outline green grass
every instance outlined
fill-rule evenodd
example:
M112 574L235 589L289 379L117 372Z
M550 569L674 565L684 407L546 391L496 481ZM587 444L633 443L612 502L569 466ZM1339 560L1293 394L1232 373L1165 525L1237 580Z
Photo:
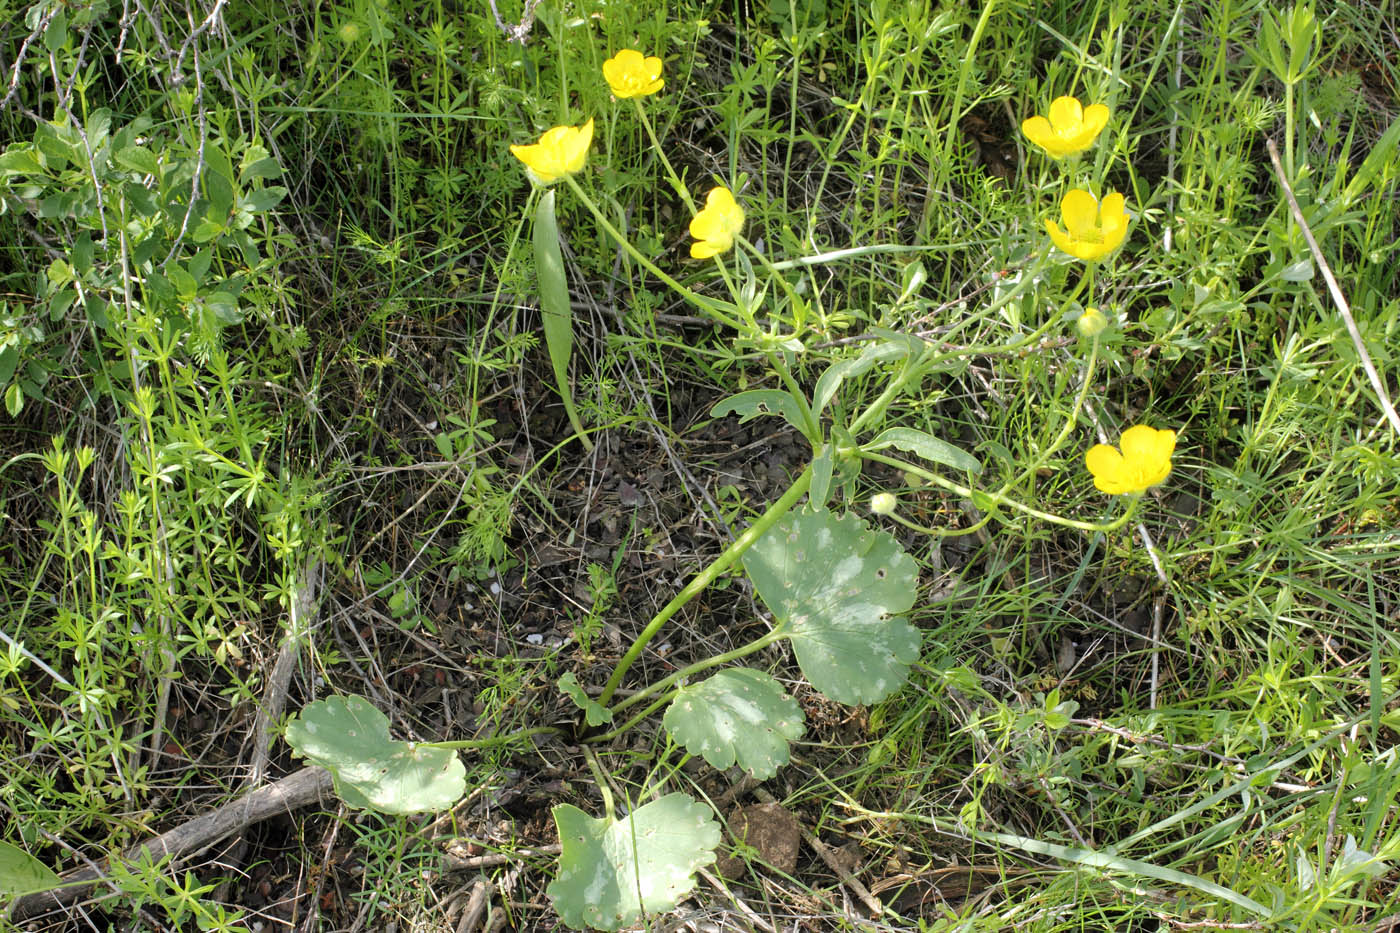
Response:
M712 267L688 259L687 215L629 102L610 100L598 67L622 46L665 58L667 89L643 103L670 160L694 195L730 184L748 213L744 235L775 262L858 247L903 246L787 268L763 307L780 331L802 331L793 369L806 388L878 327L946 342L948 364L885 416L971 450L988 466L980 487L1085 523L1116 514L1083 470L1084 450L1140 421L1180 432L1172 476L1119 532L1087 535L1003 508L975 533L923 535L886 523L920 564L921 663L902 692L868 710L839 707L802 684L787 653L757 655L803 704L809 734L768 789L890 909L889 929L1374 928L1396 899L1400 450L1270 166L1265 138L1281 147L1292 185L1394 399L1400 218L1395 9L1364 0L1326 5L1308 73L1287 89L1259 41L1262 0L1001 2L971 12L926 2L539 4L525 43L510 41L488 9L366 0L335 6L235 3L196 36L184 15L139 5L124 35L117 6L66 4L66 32L26 34L55 5L0 0L0 62L19 75L0 132L11 152L36 139L48 171L0 177L0 761L0 838L62 872L102 858L244 793L283 640L299 645L285 712L332 692L366 694L406 739L478 738L571 719L553 684L567 670L594 687L647 620L803 469L807 452L775 418L738 427L707 414L727 394L780 385L761 355L708 323L611 241L565 186L556 193L574 316L573 397L599 451L572 442L541 339L524 174L506 147L594 116L598 133L581 185L648 260L705 296L724 293ZM319 927L455 924L461 883L432 857L454 839L504 857L478 869L500 889L487 912L523 929L549 928L550 805L600 806L576 748L545 742L468 760L469 798L447 815L396 821L327 805L298 811L227 858L129 868L86 914L51 914L46 925L299 923L321 910ZM700 887L683 910L736 924L837 927L850 894L832 866L805 848L795 871ZM1135 220L1126 247L1092 273L1060 254L1020 302L977 316L1049 247L1042 227L1071 181L1124 192ZM760 631L745 587L727 578L642 656L633 690ZM622 797L654 783L718 799L733 783L643 729L600 751ZM1115 116L1094 150L1061 166L1033 149L1018 125L1063 92L1111 104ZM870 465L832 500L859 510L885 489L919 525L964 532L985 515L973 502ZM1111 316L1083 409L1075 406L1089 347L1060 316L1092 305ZM888 372L847 382L832 404L847 413L870 401ZM321 580L306 632L288 622L309 574ZM271 779L298 767L279 738L269 748ZM1050 322L1034 347L1000 350Z

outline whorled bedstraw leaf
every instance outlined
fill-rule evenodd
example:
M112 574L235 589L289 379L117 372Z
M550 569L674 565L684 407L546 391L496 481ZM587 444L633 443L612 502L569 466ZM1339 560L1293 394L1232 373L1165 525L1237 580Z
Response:
M694 871L714 861L721 834L710 809L682 793L673 793L645 805L619 820L595 819L568 803L552 808L561 846L559 873L546 890L564 922L573 929L588 927L611 931L637 925L645 913L669 911L695 887Z
M920 650L920 633L899 615L913 606L917 581L916 563L887 532L872 530L852 513L839 517L826 511L794 513L765 533L743 556L743 563L758 592L789 637L802 672L816 689L838 702L854 704L877 702L900 688Z
M725 769L736 763L758 780L770 779L789 759L789 743L801 737L804 727L802 711L796 701L768 673L746 668L736 668L723 671L699 683L683 687L664 714L663 724L670 734L692 754L702 755L709 764L718 769Z
M60 885L62 881L46 864L11 844L0 842L0 903L9 898L51 889Z
M384 813L399 814L447 809L457 802L465 791L465 768L453 750L390 739L388 718L361 696L331 697L307 705L286 727L285 738L296 754L331 772L338 795L350 807L374 809Z

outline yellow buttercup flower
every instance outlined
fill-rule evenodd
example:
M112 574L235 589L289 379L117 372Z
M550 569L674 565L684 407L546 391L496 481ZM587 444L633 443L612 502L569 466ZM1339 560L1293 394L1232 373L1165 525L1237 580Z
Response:
M593 134L594 122L591 118L582 127L557 126L545 132L538 143L530 145L511 145L510 150L514 156L524 163L532 178L541 185L548 185L579 171L584 167Z
M1062 96L1051 102L1048 116L1034 116L1022 122L1022 131L1030 140L1056 159L1088 149L1106 125L1111 115L1109 108L1101 103L1084 108L1074 96Z
M1074 188L1066 194L1061 203L1062 218L1065 230L1051 220L1045 220L1045 227L1055 245L1065 252L1082 260L1094 261L1102 258L1119 246L1126 238L1130 218L1124 207L1125 200L1122 194L1110 193L1099 203L1089 192Z
M738 204L727 187L718 187L710 191L705 206L692 220L689 226L689 233L698 241L691 246L691 257L699 259L707 259L725 252L732 247L735 236L741 231L745 216L743 209Z
M623 49L615 56L605 61L602 66L603 74L614 96L620 99L647 96L659 91L665 86L661 74L664 62L658 57L645 57L641 52L630 49Z
M1121 451L1109 445L1098 444L1087 452L1085 459L1086 466L1092 475L1096 488L1103 492L1114 495L1139 493L1166 480L1171 471L1171 456L1174 450L1177 434L1171 430L1158 430L1146 425L1137 425L1124 432L1120 440Z

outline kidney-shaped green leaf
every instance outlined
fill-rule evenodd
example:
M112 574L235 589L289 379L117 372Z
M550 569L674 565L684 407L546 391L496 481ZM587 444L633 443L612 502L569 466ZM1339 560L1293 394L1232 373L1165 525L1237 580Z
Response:
M332 697L309 704L286 726L285 737L296 754L332 773L338 795L350 806L397 814L446 809L455 804L465 791L465 770L455 751L391 739L388 719L362 696Z
M767 673L746 668L724 670L703 682L682 688L663 716L663 724L670 734L692 754L702 755L709 764L718 769L725 769L736 763L758 780L768 780L789 758L789 742L800 738L804 729L802 712L796 701L784 692L780 684Z
M552 808L562 848L558 875L546 890L561 918L572 928L591 927L611 931L639 924L644 913L669 911L695 886L694 871L714 861L721 833L708 808L682 793L672 793L637 809L620 820L596 819L568 803Z
M58 887L63 882L47 865L20 849L7 843L0 842L0 900Z
M772 528L744 555L743 562L760 596L773 612L793 646L800 667L815 689L842 703L870 703L883 699L901 686L920 651L920 633L899 615L913 606L917 581L916 563L887 532L871 530L859 517L822 511L793 514Z

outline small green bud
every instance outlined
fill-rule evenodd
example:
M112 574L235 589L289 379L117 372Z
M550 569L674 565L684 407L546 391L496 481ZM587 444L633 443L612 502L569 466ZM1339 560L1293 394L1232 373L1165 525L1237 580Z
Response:
M347 45L353 44L359 39L362 34L362 30L358 23L351 21L343 24L338 31L338 36L341 42Z
M1108 321L1104 314L1095 308L1087 308L1077 321L1076 327L1081 336L1091 339L1102 333L1108 327Z
M871 510L874 514L884 516L892 514L896 509L898 504L895 496L889 493L880 493L875 495L871 498L870 505Z

